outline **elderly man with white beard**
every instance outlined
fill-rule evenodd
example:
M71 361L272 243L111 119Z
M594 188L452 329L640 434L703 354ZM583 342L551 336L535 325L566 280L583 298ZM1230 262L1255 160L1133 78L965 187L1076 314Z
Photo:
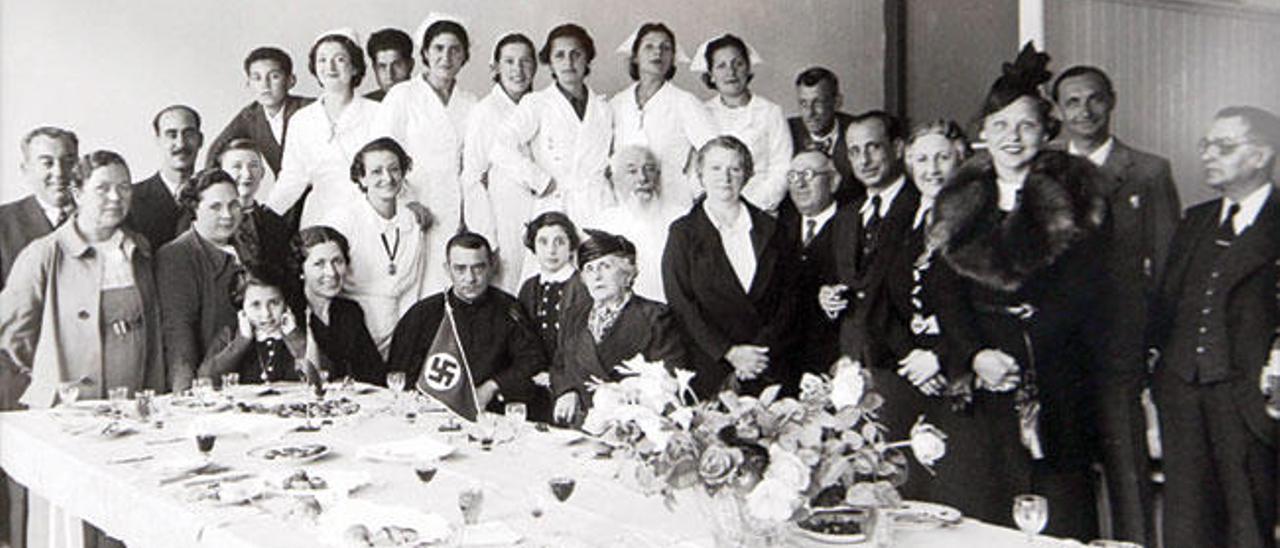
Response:
M685 212L660 199L662 191L662 174L659 161L648 148L637 146L624 146L614 152L610 160L609 175L619 204L601 210L583 223L584 228L600 229L623 236L634 243L637 251L636 260L639 270L633 288L636 293L655 301L666 303L661 271L661 259L666 243L670 223Z

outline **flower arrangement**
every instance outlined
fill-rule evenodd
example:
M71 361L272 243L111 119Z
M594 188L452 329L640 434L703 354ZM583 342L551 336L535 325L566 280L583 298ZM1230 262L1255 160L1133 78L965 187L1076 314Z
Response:
M728 493L742 501L744 516L764 523L783 523L797 518L804 507L844 505L886 507L902 502L895 488L905 481L908 451L927 469L946 453L945 434L921 419L913 426L909 440L891 442L885 439L886 428L876 420L883 398L868 389L869 373L849 358L839 360L830 376L807 374L802 378L799 398L778 398L779 386L768 387L757 398L724 392L714 401L698 401L689 388L692 372L667 370L662 363L648 363L638 356L617 367L623 378L619 382L593 384L593 406L585 418L583 428L637 461L637 480L648 492L662 495L672 505L676 491L698 489L712 496Z

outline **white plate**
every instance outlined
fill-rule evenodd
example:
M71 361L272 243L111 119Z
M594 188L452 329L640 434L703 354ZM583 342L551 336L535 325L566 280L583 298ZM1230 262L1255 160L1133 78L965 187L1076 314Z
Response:
M888 511L889 516L894 520L895 528L901 530L914 530L931 529L960 522L963 518L962 513L955 508L945 505L921 501L904 501L902 506Z
M358 456L365 459L385 462L400 463L414 463L424 461L439 460L453 453L455 449L452 445L439 441L433 437L424 435L413 438L376 444L362 447L357 452Z
M316 460L328 454L331 450L328 446L316 443L302 443L278 442L255 447L247 451L247 455L261 461L285 464L294 464ZM305 451L305 454L293 455L294 451Z
M316 478L324 480L326 487L321 489L305 489L301 488L285 489L284 482L299 470L275 471L265 478L265 483L271 492L292 496L345 496L358 489L371 483L372 477L370 473L366 471L327 470L318 472L313 470L304 470L310 478Z

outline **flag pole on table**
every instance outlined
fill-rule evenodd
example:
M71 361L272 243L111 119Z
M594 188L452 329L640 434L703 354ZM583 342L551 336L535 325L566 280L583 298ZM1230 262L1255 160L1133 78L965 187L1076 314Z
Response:
M473 423L478 419L479 408L472 374L453 319L452 308L446 295L444 302L445 313L429 348L419 377L416 384L418 390L438 400L457 415Z

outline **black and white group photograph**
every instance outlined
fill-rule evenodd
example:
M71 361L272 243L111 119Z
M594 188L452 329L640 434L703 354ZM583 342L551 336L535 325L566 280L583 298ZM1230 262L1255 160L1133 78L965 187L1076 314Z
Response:
M366 547L871 548L1276 548L1280 542L1280 0L81 0L0 0L0 548L357 548Z

